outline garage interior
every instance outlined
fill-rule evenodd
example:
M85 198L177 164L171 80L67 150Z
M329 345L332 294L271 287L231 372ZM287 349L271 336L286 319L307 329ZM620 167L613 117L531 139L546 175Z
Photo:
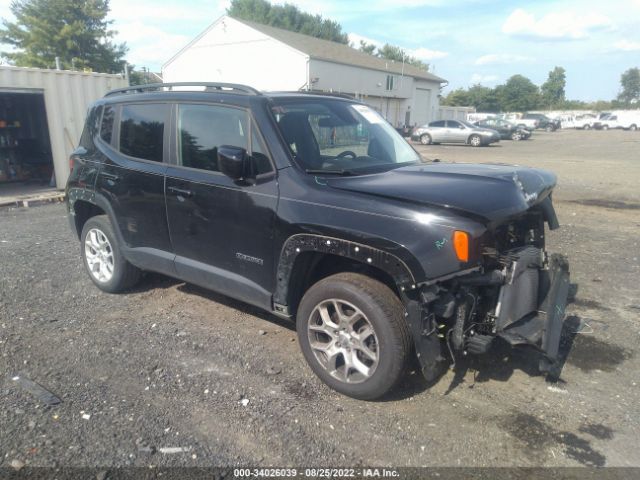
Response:
M44 93L32 93L0 90L0 194L4 195L10 190L29 188L47 188L51 182L53 171L53 159L44 99Z

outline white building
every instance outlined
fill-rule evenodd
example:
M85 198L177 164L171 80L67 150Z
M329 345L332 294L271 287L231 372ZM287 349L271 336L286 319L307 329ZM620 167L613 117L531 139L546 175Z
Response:
M439 106L438 97L441 85L445 80L428 72L409 65L375 57L359 51L346 45L256 23L223 16L165 63L162 70L164 82L199 81L242 83L264 91L284 91L315 90L350 94L362 100L380 112L394 125L424 124L437 118Z

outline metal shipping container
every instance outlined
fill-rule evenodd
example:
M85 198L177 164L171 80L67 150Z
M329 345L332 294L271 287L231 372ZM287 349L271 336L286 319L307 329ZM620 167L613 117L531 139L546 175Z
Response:
M46 115L46 123L39 118L41 126L48 126L48 134L57 188L64 188L69 172L69 155L77 146L81 135L88 106L110 90L127 86L127 79L122 75L105 74L4 66L0 66L0 94L7 96L15 93L17 98L22 94L36 95L43 98ZM44 127L32 135L43 135ZM38 125L37 118L31 123Z

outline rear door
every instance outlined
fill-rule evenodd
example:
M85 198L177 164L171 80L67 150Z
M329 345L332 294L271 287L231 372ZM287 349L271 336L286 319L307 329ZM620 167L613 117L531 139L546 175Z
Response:
M274 287L274 268L273 235L278 195L277 178L264 142L247 110L226 105L184 103L173 106L171 146L171 165L167 171L166 200L168 222L175 259L175 268L180 278L266 309L271 309L271 293ZM223 145L245 148L252 158L258 174L255 182L235 181L218 171L217 149Z
M123 240L127 258L140 267L173 275L173 262L166 215L164 196L164 175L167 168L165 161L170 105L165 103L131 103L119 105L108 105L104 106L99 145L105 156L105 161L98 175L97 191L110 205Z
M442 142L446 141L446 134L445 123L444 119L439 121L431 122L429 125L429 130L432 137L432 141L436 143Z

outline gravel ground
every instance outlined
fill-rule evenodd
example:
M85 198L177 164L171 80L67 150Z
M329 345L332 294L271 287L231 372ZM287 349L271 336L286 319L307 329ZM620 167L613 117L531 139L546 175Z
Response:
M553 169L560 176L556 205L563 228L549 235L550 248L570 256L573 280L578 286L575 302L569 306L565 348L567 358L560 380L552 384L536 373L535 360L524 352L499 348L483 358L470 360L429 387L418 374L408 375L394 395L380 402L361 402L338 395L321 384L303 362L292 325L251 307L204 290L157 275L148 275L137 289L125 295L109 295L96 290L81 266L78 241L70 232L63 204L0 211L0 467L15 465L76 467L256 465L501 466L640 466L639 343L640 323L638 228L640 224L639 162L640 132L537 132L529 142L505 142L493 147L436 146L419 147L427 157L456 161L519 163ZM57 406L47 406L22 387L17 377L37 382L62 400Z

